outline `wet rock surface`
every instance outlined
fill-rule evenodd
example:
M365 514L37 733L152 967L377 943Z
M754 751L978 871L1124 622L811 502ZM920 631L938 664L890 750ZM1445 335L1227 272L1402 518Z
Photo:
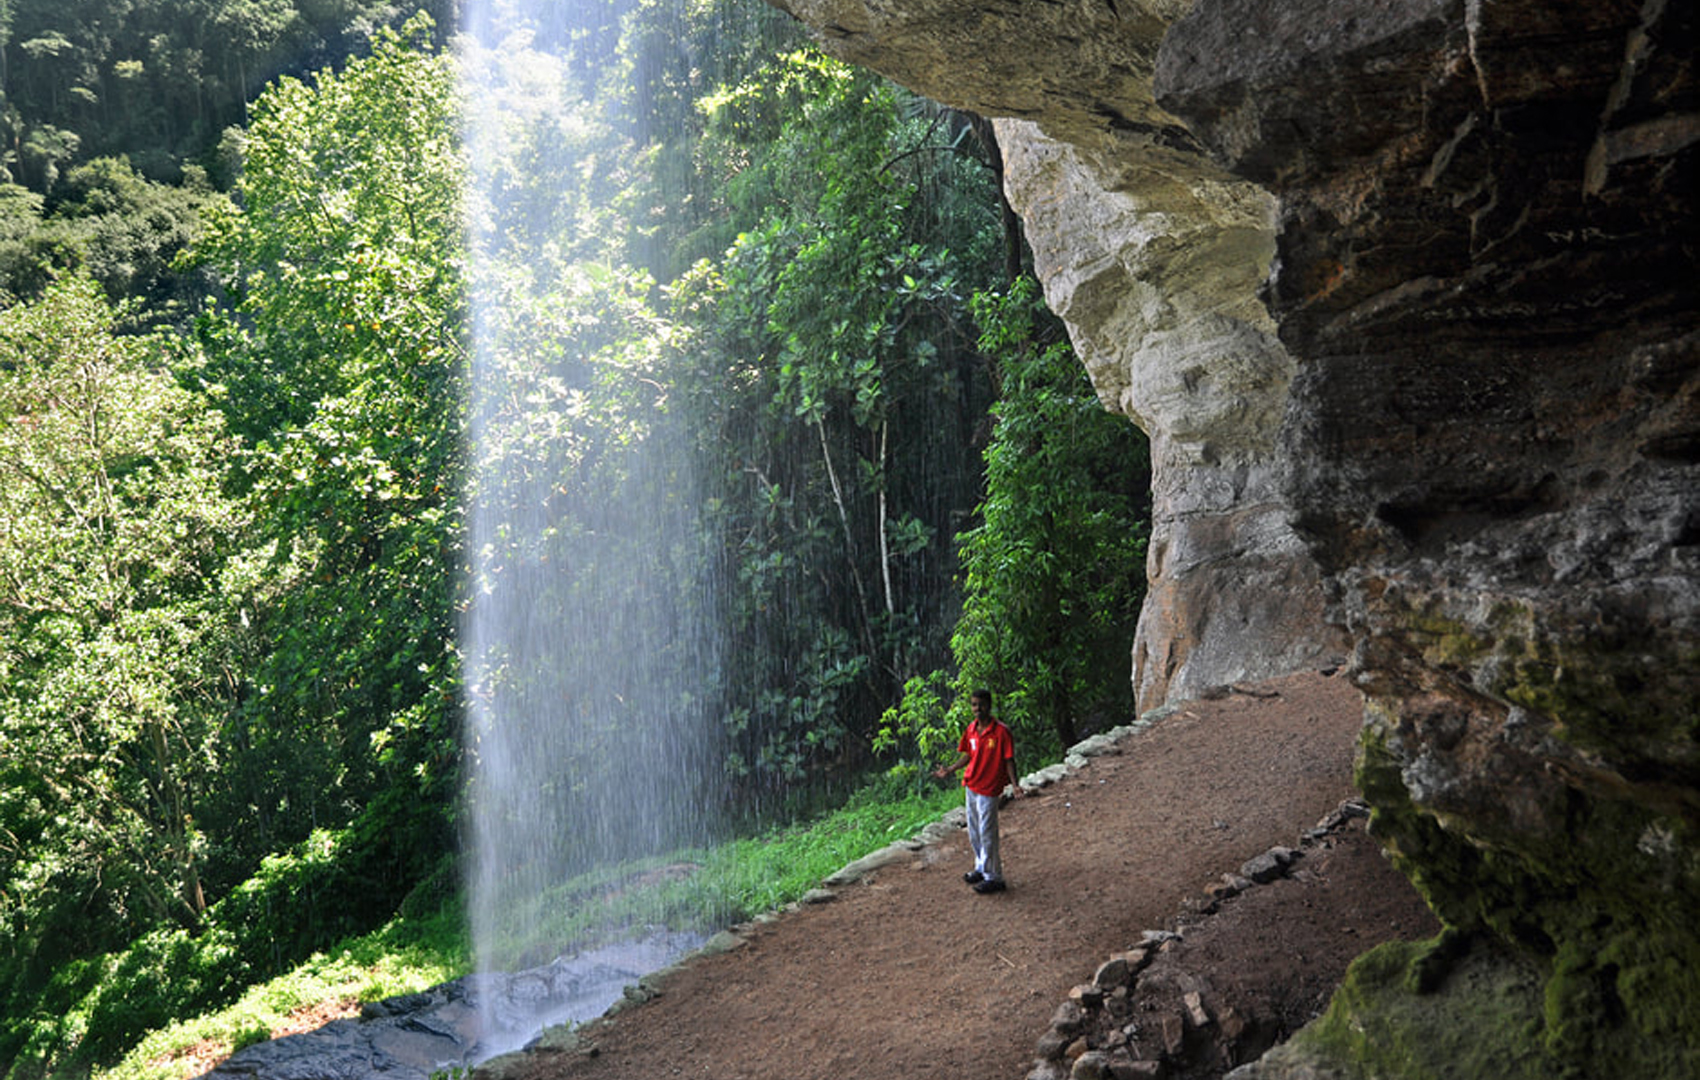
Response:
M1363 779L1382 836L1421 880L1445 920L1548 964L1547 1011L1529 1050L1549 1067L1673 1076L1700 1068L1700 1007L1679 970L1700 962L1700 942L1688 921L1700 895L1693 826L1700 817L1700 745L1693 725L1700 696L1700 517L1700 320L1696 311L1696 162L1700 157L1700 89L1695 82L1696 11L1678 5L1546 3L1259 3L1206 0L1172 28L1157 69L1156 92L1228 166L1280 196L1277 254L1266 295L1284 343L1303 363L1291 391L1287 497L1330 590L1330 616L1353 633L1355 678L1371 697ZM1645 1037L1651 1016L1666 1038Z
M427 1080L434 1072L469 1066L534 1041L546 1027L596 1017L633 992L643 976L662 968L702 942L696 935L656 933L640 940L593 950L517 973L482 973L463 977L430 989L364 1004L359 1019L338 1019L312 1031L260 1043L240 1050L204 1076L211 1078L250 1078L254 1080L357 1080L368 1077L389 1080Z

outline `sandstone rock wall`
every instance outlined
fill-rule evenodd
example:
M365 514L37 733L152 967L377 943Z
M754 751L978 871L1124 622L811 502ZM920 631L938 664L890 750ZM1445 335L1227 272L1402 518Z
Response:
M1204 0L1195 3L786 0L830 50L947 102L1000 118L1008 196L1024 217L1048 299L1066 321L1104 401L1152 435L1157 510L1135 675L1143 703L1322 657L1345 640L1369 706L1360 777L1382 837L1457 934L1412 984L1431 989L1476 933L1517 951L1544 971L1541 1031L1505 1034L1531 1042L1527 1059L1589 1076L1601 1061L1649 1076L1700 1070L1700 836L1700 242L1693 209L1700 124L1693 7L1660 0ZM1340 1021L1333 1052L1363 1025Z
M1672 4L1405 1L1339 4L1204 0L1170 30L1157 73L1158 100L1181 115L1226 165L1279 195L1278 259L1266 293L1283 341L1300 360L1284 437L1293 520L1322 566L1334 617L1351 631L1370 712L1360 779L1377 806L1379 831L1449 924L1511 942L1550 963L1541 1047L1566 1065L1675 1076L1700 1066L1700 1011L1691 970L1700 957L1690 920L1700 893L1700 497L1700 325L1696 318L1695 152L1700 137L1693 9Z

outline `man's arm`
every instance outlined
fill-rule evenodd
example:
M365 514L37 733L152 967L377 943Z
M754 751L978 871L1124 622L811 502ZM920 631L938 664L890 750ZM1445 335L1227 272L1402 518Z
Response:
M1018 780L1018 776L1013 757L1005 758L1005 772L1007 780L1007 786L1012 789L1012 797L1022 797L1025 793Z

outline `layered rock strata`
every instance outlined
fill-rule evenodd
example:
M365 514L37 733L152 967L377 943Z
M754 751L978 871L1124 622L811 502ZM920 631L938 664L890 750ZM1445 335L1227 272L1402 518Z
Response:
M1700 1067L1700 947L1690 921L1700 890L1700 325L1696 318L1695 160L1700 134L1693 10L1674 5L1438 2L1275 4L1205 0L1170 30L1156 74L1157 93L1230 168L1278 193L1282 207L1268 305L1299 365L1283 437L1290 505L1331 590L1332 616L1351 631L1370 708L1359 779L1377 809L1377 828L1449 926L1525 950L1549 964L1540 1047L1563 1068L1675 1076Z
M785 0L830 50L949 103L998 117L1010 199L1024 216L1038 269L1105 402L1145 426L1153 441L1157 511L1135 673L1142 705L1327 654L1344 635L1369 706L1360 777L1381 835L1454 932L1408 981L1415 990L1449 989L1446 973L1507 952L1533 972L1539 1022L1500 1035L1528 1041L1528 1067L1591 1075L1598 1062L1650 1076L1700 1070L1700 842L1700 324L1696 317L1695 159L1700 136L1693 7L1656 0L1243 0L968 3L957 0ZM1317 1045L1398 1076L1424 1067L1350 1034L1375 1027L1347 1016Z

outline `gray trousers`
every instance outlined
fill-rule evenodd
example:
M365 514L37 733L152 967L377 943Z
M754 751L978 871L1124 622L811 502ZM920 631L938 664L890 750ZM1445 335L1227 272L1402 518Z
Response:
M998 809L1001 796L984 796L965 788L967 825L970 843L975 855L975 868L986 880L1002 880L1002 873L999 849Z

